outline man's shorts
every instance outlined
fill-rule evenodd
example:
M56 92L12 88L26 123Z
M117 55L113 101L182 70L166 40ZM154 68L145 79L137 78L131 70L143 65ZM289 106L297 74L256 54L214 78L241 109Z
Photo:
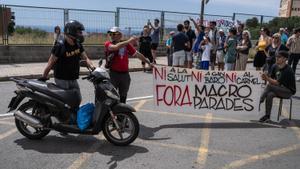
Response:
M153 50L157 50L158 46L158 43L151 43L151 49Z
M192 61L192 56L193 58L192 53L191 51L190 51L185 51L186 55L186 61Z
M186 54L187 53L183 50L179 50L181 51L177 51L173 53L173 66L184 66L184 65Z
M213 63L213 65L216 61L216 52L213 50L211 50L211 51L210 55L211 53L210 58L210 63Z
M224 58L225 54L223 50L217 50L216 57L217 63L224 63Z

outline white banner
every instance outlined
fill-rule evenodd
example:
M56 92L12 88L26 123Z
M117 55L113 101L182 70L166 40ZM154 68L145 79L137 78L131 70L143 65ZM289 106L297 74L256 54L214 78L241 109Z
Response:
M261 78L261 72L255 71L229 71L225 72L211 71L203 71L201 70L162 66L155 66L153 73L154 87L153 86L154 94L154 105L161 110L175 112L194 112L198 113L217 112L231 111L240 112L258 112L259 99L265 82Z

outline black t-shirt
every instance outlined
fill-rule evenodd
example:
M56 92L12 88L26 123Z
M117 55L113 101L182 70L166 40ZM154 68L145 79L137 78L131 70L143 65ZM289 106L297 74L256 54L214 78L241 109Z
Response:
M151 42L152 40L150 36L141 36L139 40L140 46L139 51L143 54L147 53L151 53Z
M190 44L190 48L186 48L186 51L191 51L193 44L193 38L195 40L196 39L196 35L194 31L190 29L184 34L186 34L189 40Z
M286 46L282 44L279 46L275 48L272 46L272 44L268 45L270 46L267 46L266 50L268 51L269 56L274 57L277 55L275 54L279 51L283 51L281 50L285 51L289 51L289 50Z
M246 40L247 46L247 48L243 50L240 51L240 53L248 55L249 53L249 51L252 46L252 44L250 40L248 40L247 42ZM242 45L242 41L243 41L244 40L239 41L239 45Z
M80 44L76 44L73 46L69 45L65 40L64 43L59 43L55 45L52 49L51 53L56 57L58 58L58 59L54 66L54 77L59 79L66 80L75 80L79 78L79 71L80 67L79 63L81 55L84 51L83 46Z
M180 32L176 34L173 37L173 42L172 42L174 46L174 52L176 52L181 50L185 50L186 48L185 44L189 41L189 40L186 34L182 32Z
M272 64L274 64L276 61L276 53L279 51L284 50L282 51L287 51L289 50L286 46L281 44L281 45L275 48L272 46L272 44L268 46L267 45L266 51L267 51L269 55L270 56L266 58L267 63Z
M293 71L291 67L288 65L287 65L281 69L276 65L275 64L272 68L271 78L276 79L279 83L279 85L282 85L291 90L292 94L295 94L296 92L295 76Z

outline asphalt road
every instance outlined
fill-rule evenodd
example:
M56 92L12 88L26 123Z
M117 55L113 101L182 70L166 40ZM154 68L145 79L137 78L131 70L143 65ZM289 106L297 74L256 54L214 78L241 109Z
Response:
M212 169L225 169L229 168L244 169L295 169L300 167L300 124L299 101L295 100L293 106L293 116L295 120L289 121L283 116L280 121L276 122L278 106L278 100L275 100L272 115L273 124L261 124L250 121L257 120L263 113L238 113L230 112L197 114L184 112L180 113L174 113L166 111L159 111L154 108L152 99L134 101L130 103L139 111L135 113L141 125L139 137L132 145L125 147L116 147L107 142L101 134L97 136L69 135L64 137L53 131L46 137L39 141L28 140L18 133L11 117L0 118L0 169L23 168L41 168L45 169L60 168L75 168L144 169L191 169L195 168ZM151 74L138 72L131 73L132 83L128 98L152 95L152 79ZM11 82L1 82L0 87L0 107L1 113L5 112L9 100L14 94L15 85ZM93 92L92 87L88 82L80 80L84 103L93 100ZM286 101L283 110L285 117L289 107ZM296 83L299 90L300 84Z

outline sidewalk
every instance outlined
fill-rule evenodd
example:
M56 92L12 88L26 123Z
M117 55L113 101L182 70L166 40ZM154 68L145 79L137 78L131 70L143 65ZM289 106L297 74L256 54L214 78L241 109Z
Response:
M23 63L17 64L0 64L0 81L8 81L10 77L20 77L32 79L36 78L41 77L45 67L46 67L47 63L45 62L41 62L43 63L27 63L21 64ZM130 58L129 61L129 68L131 72L138 71L142 71L142 67L141 62L138 58ZM167 58L165 57L158 57L156 61L157 61L157 64L167 65ZM252 64L252 60L249 59L248 62L247 66L247 70L255 70L255 69ZM85 68L81 68L80 71L81 74L85 74L89 71ZM300 82L300 74L296 72L296 80ZM94 66L98 66L98 61L100 60L92 60L94 65ZM298 72L300 72L300 66L299 64L297 68ZM50 76L52 76L54 71L50 71Z
M32 78L30 79L41 77L45 67L46 67L47 63L43 62L44 63L38 63L10 64L6 64L0 65L0 81L8 81L10 77L15 77ZM142 71L142 67L141 62L138 58L130 58L129 61L129 65L130 71ZM164 66L167 62L167 58L165 57L158 57L156 61L157 61L157 64L164 64ZM89 71L85 68L81 68L79 73L84 74L88 72ZM100 60L92 60L94 65L94 66L98 66L98 61ZM50 77L53 73L53 71L50 71Z

